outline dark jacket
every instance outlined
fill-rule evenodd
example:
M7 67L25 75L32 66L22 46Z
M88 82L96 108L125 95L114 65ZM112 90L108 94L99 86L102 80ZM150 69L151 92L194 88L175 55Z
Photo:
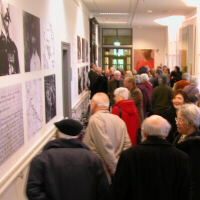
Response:
M143 95L143 113L144 119L147 117L147 113L151 111L151 105L150 96L149 96L147 87L141 83L140 84L136 84L137 86L141 91Z
M189 165L191 177L191 195L190 200L199 200L200 198L200 131L198 130L191 134L185 137L185 138L182 142L178 143L177 143L181 135L180 133L175 139L173 145L177 148L188 154L189 158Z
M96 89L97 79L99 76L95 71L91 69L88 74L89 80L90 80L90 84L89 88L91 91L90 99L92 99L93 96L96 92L97 94L97 87Z
M173 77L173 79L170 79L170 85L173 89L174 83L175 83L181 80L182 78L182 72L180 71L178 72L172 71L170 77L170 78Z
M172 144L174 140L174 136L173 138L174 133L177 131L176 120L175 122L175 117L177 117L176 110L173 105L171 106L165 110L164 109L163 113L160 115L164 118L169 122L171 126L172 126L168 136L166 137L167 141L168 141Z
M112 114L118 115L126 124L128 133L131 141L132 145L136 145L137 134L138 122L139 118L138 111L135 105L134 100L123 100L113 105L112 112ZM121 109L121 116L120 116L119 109L120 107Z
M113 188L113 200L130 200L134 199L139 200L189 200L189 190L190 184L189 179L188 156L183 152L175 148L169 143L165 140L160 138L154 137L148 137L148 139L138 145L132 147L122 153L119 160L116 171L114 179Z
M151 96L151 101L153 110L153 114L161 115L164 110L168 108L171 104L171 98L172 90L169 86L162 84L158 86L153 89Z
M49 142L44 148L44 152L35 157L31 163L27 186L26 190L27 196L30 200L66 200L93 200L100 199L102 200L107 199L108 193L108 183L107 179L101 160L92 152L78 139L72 139L68 140L64 139L58 139Z

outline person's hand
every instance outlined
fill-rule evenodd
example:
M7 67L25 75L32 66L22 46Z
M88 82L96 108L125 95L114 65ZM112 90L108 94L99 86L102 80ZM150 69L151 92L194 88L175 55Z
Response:
M171 79L175 78L173 77L172 75Z
M85 91L89 91L89 88L86 88Z

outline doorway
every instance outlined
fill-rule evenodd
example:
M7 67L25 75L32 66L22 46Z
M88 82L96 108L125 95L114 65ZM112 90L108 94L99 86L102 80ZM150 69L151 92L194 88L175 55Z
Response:
M71 84L72 76L71 71L70 54L70 44L68 43L61 42L62 52L62 85L63 91L62 89L63 95L63 114L64 118L70 118L72 117L71 106Z

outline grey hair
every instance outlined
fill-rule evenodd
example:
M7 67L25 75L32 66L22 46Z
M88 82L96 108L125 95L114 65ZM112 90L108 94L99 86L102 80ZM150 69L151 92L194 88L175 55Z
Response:
M185 104L179 107L180 108L176 111L179 112L180 112L181 115L187 119L189 125L194 125L196 129L198 129L200 125L200 111L199 107L198 107L192 103L189 103Z
M104 93L96 93L93 97L92 99L95 103L96 101L97 107L109 107L109 100L108 96Z
M97 72L99 72L101 69L101 67L96 67L95 70Z
M142 80L141 75L137 74L138 75L135 75L136 84L141 83Z
M123 87L120 87L114 90L114 95L123 97L124 100L128 100L130 96L130 93L128 89Z
M149 81L149 78L147 74L146 73L142 73L141 76L142 81L144 82Z
M158 81L161 82L163 83L161 84L166 84L167 80L167 76L164 74L160 74L162 75L159 75Z
M138 74L137 73L137 72L134 68L132 71L133 76L134 75Z
M183 73L182 78L183 79L190 81L190 74L188 73Z
M121 76L121 72L118 70L117 69L114 73L114 75L120 74Z
M165 125L163 126L157 126L151 123L150 123L148 118L146 118L143 122L141 128L145 133L148 136L156 136L167 137L171 128L171 126L167 120L166 119L162 119L165 121Z
M191 76L191 84L199 83L198 82L198 76Z

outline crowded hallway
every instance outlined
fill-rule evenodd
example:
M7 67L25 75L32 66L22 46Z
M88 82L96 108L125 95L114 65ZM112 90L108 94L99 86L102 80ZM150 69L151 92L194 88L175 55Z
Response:
M200 199L200 91L200 9L198 0L175 0L171 1L157 0L153 3L149 0L104 1L100 0L47 0L43 1L35 0L0 0L0 26L1 30L0 41L0 124L0 200L114 200L134 199L151 200L193 200Z

